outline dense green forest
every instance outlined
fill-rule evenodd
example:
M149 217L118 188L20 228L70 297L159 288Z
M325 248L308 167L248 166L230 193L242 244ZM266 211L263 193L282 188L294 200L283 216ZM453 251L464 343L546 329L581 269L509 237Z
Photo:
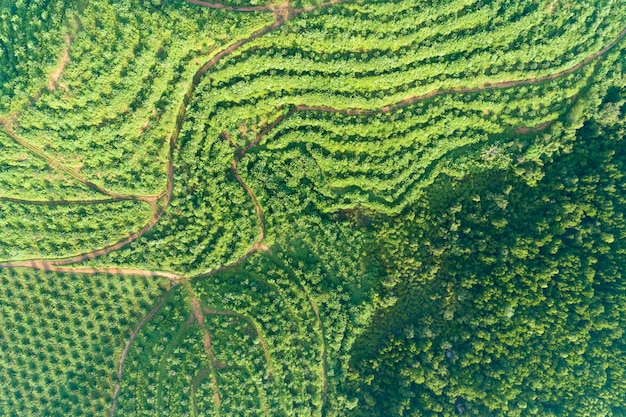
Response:
M626 416L626 186L626 3L618 1L348 0L119 1L0 0L0 395L0 416L413 416Z
M536 184L530 185L513 170L497 170L469 175L460 182L443 179L434 184L423 207L406 213L402 218L382 222L376 227L387 247L391 275L383 294L396 300L393 306L378 312L369 330L359 337L351 361L354 367L352 389L367 400L355 415L403 415L419 409L418 415L454 415L455 408L471 415L622 415L626 414L624 337L626 296L623 279L626 230L624 223L626 155L622 141L626 128L621 110L624 101L614 102L606 95L597 112L578 130L571 150L547 162Z

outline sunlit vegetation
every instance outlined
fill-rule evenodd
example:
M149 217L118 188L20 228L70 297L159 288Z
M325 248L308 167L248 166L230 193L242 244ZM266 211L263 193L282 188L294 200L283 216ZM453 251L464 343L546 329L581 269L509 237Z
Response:
M369 330L355 346L353 386L364 401L356 415L398 415L417 409L424 416L465 414L480 416L503 412L507 415L623 415L626 409L623 393L626 389L624 335L624 243L626 236L624 223L626 155L623 148L624 118L615 124L616 109L624 105L623 99L616 103L607 94L598 112L577 132L572 151L558 157L542 170L542 178L531 188L512 172L498 170L468 177L463 184L446 177L435 183L420 210L411 210L399 219L379 224L381 236L394 255L395 284L386 292L398 299L394 306L379 313Z
M42 94L31 106L10 109L19 114L15 130L16 134L39 147L50 156L77 170L93 182L120 193L157 194L165 187L168 141L179 108L193 76L217 49L269 21L267 14L228 15L229 26L220 23L226 16L224 11L167 4L152 6L147 2L137 4L100 1L84 4L79 2L66 7L60 26L66 39L56 44L57 51L53 61L60 65L58 74L51 74L49 80L32 79L31 84L40 86L41 93L30 91L32 96ZM19 77L7 79L7 84L17 91Z
M468 0L422 1L204 1L72 2L23 0L7 3L0 15L0 235L2 341L0 415L234 416L444 416L465 415L620 416L626 414L625 287L623 282L626 192L624 2L608 0L569 2L531 0L526 2Z
M0 235L0 260L5 261L46 258L64 258L113 244L139 229L150 219L151 207L145 203L134 201L129 201L95 204L57 205L53 206L0 201L0 227L2 231Z
M396 214L421 198L423 190L442 172L462 176L468 164L507 166L514 159L542 147L539 152L553 152L565 144L532 144L529 134L524 144L519 138L527 131L549 127L553 130L570 129L575 120L567 119L567 111L583 101L594 67L589 67L563 79L538 86L518 87L490 92L439 97L424 103L419 103L394 112L369 116L353 116L317 111L295 112L264 137L259 147L254 148L239 166L250 169L250 178L268 178L271 171L273 181L289 192L302 187L308 188L313 192L306 197L322 211L331 212L358 206L389 214ZM608 69L604 67L595 77L603 78Z
M254 207L245 191L235 179L230 166L232 159L232 152L227 143L210 143L204 152L190 152L185 148L175 155L174 187L171 200L163 217L150 233L135 241L120 250L100 259L95 259L92 263L98 265L107 265L112 264L191 273L200 273L214 269L237 258L251 246L258 232L259 224L254 212ZM203 141L201 134L194 134L194 140ZM184 123L183 129L191 129L191 123Z
M547 2L527 2L511 7L499 2L486 5L481 2L452 2L443 7L437 2L429 7L418 2L407 1L399 4L380 2L364 5L348 3L302 15L275 31L253 41L221 61L199 87L203 94L206 124L218 131L231 130L232 135L245 120L261 120L276 113L276 107L302 104L338 108L377 108L400 101L410 96L456 87L475 87L503 80L530 79L556 73L573 66L615 39L621 29L619 16L625 13L624 7L616 3L593 6L560 4L553 14L546 13Z
M7 416L38 415L61 416L103 415L110 409L119 355L136 322L149 310L153 302L164 291L167 284L158 280L133 277L33 272L25 269L0 271L0 377L0 415Z
M441 172L459 169L461 159L489 159L490 164L505 164L526 150L503 149L518 132L554 123L556 128L572 125L567 115L574 108L584 105L585 91L591 79L604 77L611 67L594 62L554 81L477 93L447 94L381 115L357 117L302 110L296 106L375 109L438 90L496 85L498 81L532 80L572 68L614 40L621 28L614 17L626 13L618 3L576 12L578 6L558 6L548 14L545 2L501 13L499 6L454 2L445 7L416 7L386 3L363 5L343 4L298 16L277 30L255 39L221 59L200 81L180 132L172 202L161 221L150 234L100 262L129 266L142 265L196 275L233 261L244 253L256 239L258 227L248 195L233 177L231 167L235 149L253 141L273 120L290 114L260 139L267 149L254 147L239 165L246 180L284 181L287 187L311 187L315 193L307 197L322 210L332 212L357 205L395 215L420 197L420 190ZM383 33L377 19L388 20L399 9L413 18L401 19L401 25ZM498 59L493 58L495 46L482 43L484 34L497 29L504 32L497 44ZM247 176L244 171L251 158L255 165L266 166L266 173ZM499 16L485 28L477 16ZM476 64L455 64L454 59L467 59L476 55ZM561 41L544 36L558 26ZM536 23L512 26L523 18ZM454 45L451 57L441 53ZM405 60L407 67L390 65ZM411 48L428 42L429 48ZM532 57L544 57L540 66ZM441 70L459 71L475 68L458 74ZM303 162L291 166L293 159Z
M103 196L71 177L68 173L56 170L49 166L46 161L24 149L5 133L0 131L0 184L2 184L0 198L5 197L42 201L90 199L99 198Z

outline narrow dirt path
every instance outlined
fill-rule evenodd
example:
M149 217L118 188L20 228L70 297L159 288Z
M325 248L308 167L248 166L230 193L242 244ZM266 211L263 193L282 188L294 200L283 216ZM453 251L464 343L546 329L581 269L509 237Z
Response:
M327 377L328 364L325 328L321 319L320 313L318 308L310 294L298 278L293 268L280 259L278 256L271 254L271 257L277 265L286 270L291 280L306 297L309 304L315 316L320 331L320 335L322 356L321 368L320 375L321 373L323 391L322 406L322 415L324 415L324 408L327 403L328 382Z
M254 377L253 373L249 367L243 367L256 389L260 405L260 409L263 415L268 417L272 417L272 414L270 413L270 409L267 392L266 391L263 383L259 381L259 379Z
M142 229L107 247L83 254L63 259L43 259L0 263L0 268L19 267L29 267L40 270L52 272L66 272L72 268L59 268L59 266L63 266L75 263L83 262L109 253L119 249L141 236L151 229L161 216L161 209L155 213L150 221ZM135 274L136 270L128 268L120 268L115 270L122 274L131 275ZM85 273L97 273L102 269L95 267L86 267L80 269ZM170 274L165 272L163 273L156 271L145 271L152 276Z
M70 60L69 49L71 44L72 38L70 34L65 34L65 48L61 57L58 65L56 69L51 73L49 81L47 85L47 89L51 91L55 90L59 86L58 82L63 72L66 65Z
M203 327L204 333L204 340L203 344L205 352L208 357L210 362L209 367L211 380L211 384L213 393L213 401L218 415L220 415L221 399L217 377L215 369L215 357L213 353L211 333Z
M42 97L46 90L53 91L59 86L58 82L66 66L70 59L69 49L73 40L73 35L67 32L64 36L64 47L59 59L58 63L54 70L50 73L47 84L39 89L28 101L28 106L32 106ZM13 120L17 119L21 113L23 109L21 109L9 117Z
M39 205L55 206L70 205L84 205L103 204L122 201L125 201L126 199L115 198L101 199L89 199L67 200L33 200L17 198L6 196L0 196L0 201L4 201L22 204Z
M313 11L319 8L322 8L334 5L338 5L340 4L353 2L355 0L333 0L335 1L324 2L326 3L321 3L318 5L313 5L302 8L294 8L290 9L291 11L292 12L298 14Z
M207 367L205 367L200 369L192 381L191 390L190 397L191 395L192 409L192 417L197 417L197 404L196 397L197 391L203 379L210 373L210 369Z
M183 283L188 288L189 288L193 313L196 319L205 332L203 345L211 363L208 368L211 377L214 394L214 403L219 407L220 399L215 368L221 368L226 365L220 365L214 355L212 347L212 339L207 327L204 324L204 315L219 315L236 317L242 319L255 330L261 346L269 371L269 377L274 375L273 364L266 341L260 328L250 319L244 315L230 310L213 310L203 305L195 296L188 282ZM267 402L262 400L263 394L259 391L259 395L265 415L269 415L268 412ZM259 390L256 382L257 390Z
M210 331L204 320L204 312L201 304L188 281L184 281L183 286L188 293L190 298L190 302L193 316L198 323L203 333L203 346L208 359L208 367L210 372L212 391L213 389L213 400L218 416L220 413L221 399L217 377L216 367L217 369L219 367L219 363L216 358L213 349L212 339Z
M258 250L269 251L269 248L263 244L265 236L265 221L262 208L256 196L253 191L241 177L237 168L237 164L251 148L258 144L262 139L266 135L279 123L292 112L288 112L280 116L267 126L256 136L254 140L243 149L236 154L231 166L233 173L236 179L245 190L250 197L254 206L258 218L260 231L256 241L245 254L236 260L228 264L213 270L193 276L189 279L196 279L211 276L237 266L244 262L250 256Z
M14 120L5 118L0 120L0 123L3 127L5 132L18 144L45 161L51 168L62 172L91 189L101 194L106 195L119 200L127 200L144 201L153 204L156 200L156 196L145 196L126 195L113 192L88 180L79 174L72 168L65 166L49 155L42 149L35 145L27 141L16 134L13 128Z
M74 273L91 275L96 274L102 274L122 276L136 276L148 278L165 278L170 280L173 284L177 284L183 281L183 277L173 273L158 271L151 271L138 269L128 268L102 267L103 268L93 267L54 267L47 269L42 268L40 265L36 264L37 261L32 261L34 265L27 265L30 267L48 272L67 273ZM0 264L0 267L4 267L6 264Z
M52 169L62 172L92 190L100 194L108 196L117 201L129 200L132 201L142 201L154 206L160 196L140 195L122 194L111 191L89 180L81 175L74 169L64 165L55 158L46 153L45 151L36 145L31 143L17 135L14 129L14 124L15 118L0 118L0 125L9 136L18 144L46 162ZM80 200L83 201L93 201L91 200Z
M234 43L218 53L195 74L181 105L169 143L166 190L158 196L124 196L113 193L84 179L74 171L61 165L38 148L18 137L13 130L11 120L3 119L0 122L11 137L26 148L39 155L52 166L69 174L74 178L106 195L113 197L140 200L151 204L155 211L153 217L142 229L107 247L76 256L60 260L48 260L44 259L24 262L12 262L0 264L0 268L15 267L29 267L47 271L66 272L71 271L89 274L102 273L113 273L123 275L138 275L138 270L121 268L58 268L61 266L81 262L110 253L121 248L150 231L159 220L169 204L172 195L174 166L173 155L186 114L186 110L203 75L223 58L244 45L280 27L287 20L301 13L312 11L318 8L349 2L351 0L337 0L299 9L283 5L266 9L274 13L275 19L273 23L254 32L249 36ZM422 95L412 96L377 110L363 109L339 109L323 106L312 106L300 105L279 117L269 125L245 148L236 155L232 165L233 171L237 180L244 188L253 202L260 224L259 238L241 258L227 265L205 273L194 276L190 279L209 276L238 265L259 249L264 250L265 225L262 209L253 191L240 176L237 170L237 164L253 146L257 145L267 133L294 111L321 111L354 115L369 115L379 113L386 113L429 99L446 94L473 93L541 83L557 79L570 74L610 51L626 34L625 28L614 41L601 50L572 67L551 75L523 80L502 81L471 88L456 88L433 91ZM113 416L121 384L123 365L131 345L141 329L156 313L166 298L162 298L148 315L143 318L132 334L123 352L118 371L118 382L115 388L111 416ZM165 276L170 275L172 280L180 280L179 275L152 271L144 271L145 276ZM220 397L217 388L217 379L212 377L216 392L214 400L219 408ZM214 6L197 0L191 2L207 7ZM319 310L312 304L315 314L319 318ZM320 320L320 327L323 333L323 325ZM326 353L324 349L324 362L326 362ZM162 199L160 207L156 204ZM211 347L209 334L208 346ZM325 383L325 396L327 387Z
M111 412L111 417L114 417L117 400L121 386L124 366L126 358L131 346L138 334L148 321L152 319L163 305L167 299L173 287L171 287L157 302L147 315L143 318L131 334L122 353L118 367L117 377L118 381L115 386L112 403Z
M555 123L558 119L552 119L554 120L549 120L535 126L519 126L513 131L517 134L521 134L536 133L541 131L545 129Z
M270 355L267 343L263 334L260 328L253 320L248 317L244 315L231 310L212 310L207 307L203 307L204 313L208 315L218 315L231 316L239 318L247 322L255 331L259 340L259 343L261 347L269 369L269 375L273 377L274 373L273 362Z
M290 5L289 1L285 1L280 4L271 4L252 6L232 6L216 2L210 2L199 0L185 0L188 2L204 7L216 9L221 9L231 11L244 12L267 11L271 11L275 13L282 11L286 12L293 16L302 13L312 11L319 8L350 2L354 0L336 0L315 5L313 5L301 8L295 8Z
M241 12L267 11L271 11L273 6L264 5L266 6L232 6L219 3L215 3L207 2L199 0L187 0L187 2L195 4L201 6L209 8L218 9Z

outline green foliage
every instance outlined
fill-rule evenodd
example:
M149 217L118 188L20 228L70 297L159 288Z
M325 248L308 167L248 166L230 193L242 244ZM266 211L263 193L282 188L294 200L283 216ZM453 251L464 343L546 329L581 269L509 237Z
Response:
M174 184L171 201L162 219L149 233L126 247L105 257L92 261L97 265L122 265L195 274L214 269L239 257L249 248L256 237L259 224L254 212L254 208L246 192L234 178L229 162L232 157L232 152L225 143L205 143L198 134L191 131L193 123L185 122L180 140L185 141L190 136L205 146L202 153L184 149L176 154Z
M0 329L0 415L7 416L40 415L59 416L103 415L109 412L120 354L138 318L147 313L154 300L163 292L165 284L157 279L151 278L33 272L24 269L0 271L0 318L2 322Z
M38 200L63 200L90 199L100 197L100 195L79 182L66 173L55 170L49 166L39 157L28 152L5 133L0 131L0 184L2 184L2 197L7 197Z
M149 204L135 201L126 201L96 204L46 205L23 204L5 201L0 201L0 260L10 261L45 258L62 258L80 254L116 243L144 226L152 216Z
M503 80L532 79L568 69L609 43L620 28L613 19L625 12L620 5L594 6L574 15L577 6L547 13L544 2L500 14L500 7L454 2L445 7L415 8L389 3L374 3L367 6L344 4L304 14L286 23L281 29L256 38L222 59L200 80L190 104L179 136L180 148L174 157L174 194L163 219L150 234L96 263L164 269L187 275L202 273L233 261L245 253L259 233L249 197L230 172L235 150L253 141L267 125L299 105L318 106L378 108L412 96L456 87L477 87ZM394 216L421 198L422 189L442 173L462 175L476 165L508 166L514 158L533 158L556 150L565 144L532 144L517 140L518 132L553 123L552 130L568 129L582 117L567 120L566 114L575 106L585 106L587 83L605 77L611 67L592 64L551 82L478 93L443 96L380 116L356 117L303 111L290 114L264 137L260 147L254 147L238 166L246 178L261 176L267 181L278 181L288 194L303 186L312 192L293 204L304 207L311 202L323 211L334 212L358 206ZM498 60L485 51L484 32L503 30ZM397 29L383 24L398 7L408 15ZM529 42L559 27L559 40ZM476 53L476 63L456 65L453 59ZM528 55L545 57L540 68L535 61L513 65L514 60L528 61ZM448 74L442 68L458 71L472 67L482 72ZM499 16L484 28L479 17ZM605 29L599 37L589 31L601 23ZM417 42L429 42L432 47L414 49ZM441 54L447 48L453 48L452 58ZM392 65L392 61L406 61L406 67ZM493 68L500 59L506 71ZM356 27L363 27L364 34L354 32Z
M111 412L119 351L137 322L145 322L129 350L115 410L121 416L253 416L624 415L624 399L624 252L625 93L623 40L607 51L622 31L626 13L624 2L605 0L575 2L450 0L355 1L298 11L320 1L294 0L282 10L246 13L159 0L70 2L37 0L0 1L0 260L4 261L56 259L95 251L130 237L154 218L149 231L112 252L77 265L89 275L1 271L3 328L0 415L99 415ZM167 271L176 285L158 309L147 311L163 288L157 279L129 277L137 272L150 277ZM228 0L227 7L265 5L261 0ZM119 268L120 277L100 275L101 270ZM33 262L33 268L55 268L51 263Z
M398 300L392 307L381 310L353 350L352 390L360 398L358 415L451 415L461 412L468 415L622 415L626 408L623 393L626 386L623 335L626 293L623 279L626 227L624 223L626 155L623 144L626 125L623 115L616 119L606 117L625 101L607 101L608 94L592 118L578 130L571 150L554 158L533 187L526 184L511 170L498 170L472 175L460 181L443 177L430 188L427 200L398 219L378 224L381 238L388 246L390 268L395 284L385 292Z
M54 0L1 0L0 5L0 115L6 115L15 111L37 92L40 87L46 84L48 75L57 64L59 45L63 43L64 28L68 20L67 9L70 2Z
M58 80L50 85L48 81L40 82L41 96L30 106L20 110L16 134L42 148L47 154L75 168L93 182L120 193L157 194L165 187L168 140L181 103L195 72L222 46L267 22L269 16L260 14L228 15L223 11L180 5L165 5L155 8L147 4L100 1L76 5L65 13L70 16L60 29L66 33L66 41L57 43L56 61L66 53L66 63L59 68ZM229 25L221 24L223 19L229 19Z

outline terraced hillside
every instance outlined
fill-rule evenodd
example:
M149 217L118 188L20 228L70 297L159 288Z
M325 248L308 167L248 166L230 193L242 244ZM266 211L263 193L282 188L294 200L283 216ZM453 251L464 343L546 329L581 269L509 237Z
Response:
M8 299L61 298L103 327L96 354L74 353L63 369L15 360L27 346L44 346L58 331L42 334L33 318L3 308L4 332L22 335L2 346L6 402L0 402L0 414L171 416L520 415L623 415L626 380L618 366L597 364L607 351L619 362L626 344L611 322L620 323L626 311L604 316L624 295L620 272L623 262L623 172L626 6L620 1L395 1L204 1L76 2L4 1L0 19L0 149L0 263ZM559 341L551 353L548 332L539 332L527 344L488 345L536 324L517 320L505 332L490 315L495 302L508 318L535 293L525 287L571 290L571 300L542 327L556 326ZM119 314L100 311L96 296L78 296L71 287L94 279L108 287L114 299L151 299ZM34 391L22 372L27 366L63 389ZM524 366L537 358L518 358L531 344L556 372ZM82 327L77 318L72 324L59 305L46 314L51 323ZM561 387L575 377L588 382L576 386L584 401ZM69 365L109 370L67 375ZM557 291L541 294L547 305L560 305ZM38 278L22 292L11 292L31 276ZM580 334L567 320L589 323ZM537 234L526 233L523 226L536 224ZM485 379L471 384L469 370ZM510 288L502 283L514 279L524 283ZM584 275L589 287L574 290ZM562 340L569 340L578 347L571 352ZM28 411L19 401L28 395ZM461 273L463 263L475 269Z

